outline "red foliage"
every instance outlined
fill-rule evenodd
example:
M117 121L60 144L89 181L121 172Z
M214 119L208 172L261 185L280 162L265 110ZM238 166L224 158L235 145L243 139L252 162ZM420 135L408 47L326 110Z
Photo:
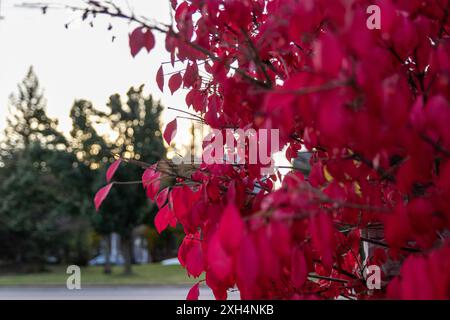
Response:
M132 56L134 57L140 52L142 48L145 48L149 53L154 47L155 43L155 39L153 34L152 31L147 29L143 27L139 27L134 30L129 36L129 43Z
M449 0L397 0L375 1L381 8L381 30L369 30L366 25L368 2L364 0L310 1L280 0L191 0L172 3L175 10L175 26L167 30L166 45L172 60L178 59L187 66L183 77L177 72L168 82L172 93L182 86L187 89L186 104L202 114L206 124L214 128L275 128L280 130L280 147L287 146L286 156L293 159L302 145L311 153L311 173L305 177L299 172L292 172L283 179L281 188L273 189L276 174L263 181L259 168L249 165L201 165L186 184L185 177L167 191L169 204L161 208L156 220L159 232L175 219L167 213L172 212L187 234L178 254L182 264L194 278L205 272L206 283L218 299L226 298L228 289L238 286L242 298L320 299L342 296L357 298L450 298L448 229L450 225L450 77ZM365 283L364 267L370 264L388 265L393 259L403 264L400 274L383 274L382 290L370 290ZM160 188L152 168L146 187L148 196L153 199ZM171 122L163 136L170 142L174 128ZM369 244L368 257L361 256L363 244ZM161 89L162 71L158 71L157 82ZM188 295L196 299L198 286ZM137 51L140 45L132 46L132 53Z
M170 145L170 144L176 133L177 129L177 119L175 119L173 120L167 124L166 128L164 131L163 136L165 141Z
M158 86L162 93L164 90L164 76L162 64L161 66L158 70L156 77L156 81Z
M183 79L180 73L176 73L170 77L168 85L171 92L171 94L172 94L180 88L183 82Z
M199 294L199 283L196 283L189 291L186 300L198 300Z
M121 159L117 159L114 163L110 165L106 173L106 177L107 183L109 183L113 177L116 171L120 165L121 161Z
M112 187L113 183L109 183L109 184L105 186L98 190L94 198L94 202L96 210L98 211L101 205L106 198Z

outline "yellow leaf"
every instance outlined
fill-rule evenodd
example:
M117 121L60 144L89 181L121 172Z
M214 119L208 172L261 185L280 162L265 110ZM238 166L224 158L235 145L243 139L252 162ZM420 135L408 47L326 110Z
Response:
M330 182L334 179L333 178L327 169L327 166L324 166L323 169L325 179L329 182Z

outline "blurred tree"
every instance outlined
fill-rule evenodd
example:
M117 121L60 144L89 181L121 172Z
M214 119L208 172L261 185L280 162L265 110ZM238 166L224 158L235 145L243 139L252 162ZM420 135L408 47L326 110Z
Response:
M16 153L13 161L7 161L0 186L2 201L0 208L0 257L6 260L32 268L42 269L50 256L60 261L72 262L82 265L86 264L90 254L88 245L89 229L88 221L83 213L89 205L80 192L83 187L83 171L72 154L64 151L43 149L39 144L33 143L28 148Z
M91 169L89 173L86 177L87 185L91 187L85 195L86 199L91 199L96 187L104 181L104 164L108 163L112 157L109 146L105 138L99 135L94 127L93 119L97 118L96 112L93 107L92 103L86 100L76 100L73 105L70 112L70 116L72 120L71 143L78 160ZM105 255L104 273L109 274L112 272L110 261L110 234L115 231L114 226L115 225L113 216L109 215L100 215L94 214L93 207L91 204L91 210L90 214L91 222L96 232L104 238L106 246Z
M105 183L104 176L108 164L115 160L114 155L119 156L127 161L144 161L151 164L165 157L165 150L160 129L160 116L163 108L159 102L155 102L151 96L145 96L143 92L143 86L136 88L131 87L127 93L127 100L124 104L119 94L112 95L109 99L106 111L100 111L93 108L91 103L83 100L75 101L71 113L73 123L72 138L77 157L92 169L99 171L94 186L95 191ZM131 266L133 254L132 232L135 227L141 224L153 225L153 219L157 207L149 202L142 191L142 185L138 184L122 186L116 185L108 196L108 200L100 210L100 214L93 215L93 225L98 232L104 234L115 232L120 233L122 244L122 251L125 261L124 273L131 273ZM114 178L119 181L128 180L140 181L143 170L139 165L132 164L127 166L126 170L118 170ZM96 126L103 128L108 134L102 138L95 129ZM173 235L167 234L169 242Z
M99 168L110 160L112 155L110 151L110 147L105 138L99 135L94 127L95 125L94 121L97 117L97 112L93 107L91 102L84 100L76 100L73 105L70 112L70 116L72 120L71 143L73 150L79 160L89 167L94 170Z
M84 178L88 169L72 154L65 138L57 129L57 121L50 119L45 113L45 101L40 89L38 80L31 67L29 72L19 87L19 95L11 98L10 114L5 132L5 140L2 144L1 159L2 170L1 175L0 192L2 199L0 206L0 258L23 265L36 266L41 270L51 255L59 261L63 260L85 264L89 256L89 248L85 245L88 234L88 220L83 215L88 207L88 202L81 194L85 185Z
M7 119L7 127L5 131L6 139L2 147L3 151L22 149L28 148L30 144L36 142L42 146L49 149L53 149L57 148L61 150L68 146L64 135L57 130L58 121L50 118L46 114L46 101L40 88L38 79L31 66L25 78L18 86L18 95L11 95L10 102L9 115Z

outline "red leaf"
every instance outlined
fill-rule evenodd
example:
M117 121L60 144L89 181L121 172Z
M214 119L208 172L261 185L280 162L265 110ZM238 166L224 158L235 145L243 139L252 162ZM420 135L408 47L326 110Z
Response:
M204 270L204 262L202 250L200 241L196 240L193 240L194 245L192 246L191 247L188 251L186 255L186 268L189 274L193 276L194 277L198 277Z
M120 158L115 161L115 162L110 165L107 171L106 176L106 180L108 184L112 178L113 177L121 162L121 160Z
M193 108L198 112L204 112L206 107L207 101L206 95L202 93L203 92L199 90L195 90L195 93L193 97Z
M407 241L410 234L411 234L411 230L407 211L405 206L400 203L395 208L392 213L386 216L384 223L385 223L385 235L386 241L393 250L397 250Z
M155 39L153 33L149 30L147 30L145 38L145 42L144 45L148 52L149 52L154 48L155 44Z
M298 288L302 287L305 282L307 278L308 273L306 260L303 251L298 248L295 248L292 255L291 278L292 282L296 288Z
M156 163L145 170L143 174L142 179L143 186L146 190L146 193L147 197L154 201L157 194L158 194L160 187L160 181L161 173L157 171L156 170Z
M189 275L194 277L198 277L204 271L205 267L202 248L201 246L201 242L197 239L190 238L189 236L186 236L183 241L179 249L178 257L180 262L186 269Z
M313 165L312 165L309 176L309 181L312 186L315 187L319 186L326 182L326 180L324 176L324 173L322 163L318 162Z
M163 208L159 210L155 217L154 222L156 228L158 233L160 233L164 230L166 229L174 215L170 210L169 206L167 205L163 207Z
M142 183L144 188L145 188L149 187L152 182L156 179L159 178L158 173L156 170L156 164L154 164L146 169L143 174L142 177Z
M158 194L160 187L160 181L159 176L160 178L160 173L157 173L157 178L152 181L146 189L146 193L147 197L153 201L155 201L156 195Z
M241 292L241 298L246 299L250 298L256 287L260 269L260 265L258 255L253 241L251 236L247 236L242 240L242 244L239 249L240 249L237 256L236 265L237 285Z
M162 190L161 190L158 194L156 198L156 202L158 207L160 208L166 203L168 195L169 189L170 188L166 188Z
M315 67L319 70L324 71L331 75L336 76L340 69L342 63L343 57L343 53L341 48L341 44L337 38L333 36L328 33L323 33L320 39L316 42L315 47L316 54L314 58L314 63Z
M195 61L192 65L188 64L187 68L183 77L183 82L185 87L193 87L198 78L198 66L196 62Z
M169 226L173 227L174 228L175 228L177 223L177 219L174 213L171 211L172 214L169 221Z
M171 192L169 198L169 203L171 207L178 219L183 219L187 213L189 209L189 204L190 200L185 200L190 197L188 197L189 191L189 187L184 186L182 187L174 187Z
M213 274L218 281L223 282L228 282L232 278L233 266L233 262L232 258L226 253L221 244L219 238L216 233L209 242L207 252L207 258L208 270L207 274L209 275Z
M132 56L135 57L140 50L141 50L143 46L142 35L142 28L136 28L129 36L129 44Z
M321 256L321 260L323 264L326 268L331 268L333 259L334 239L334 230L332 221L329 215L323 212L321 212L312 218L311 225L311 231L313 246L318 252Z
M175 119L168 123L165 130L163 134L164 139L169 145L176 134L177 126L177 122L176 117Z
M176 91L181 87L182 81L182 77L180 73L176 73L170 77L169 82L168 84L172 95Z
M156 77L156 81L158 86L161 91L162 92L163 92L164 86L164 76L163 69L162 65L161 65L157 73Z
M177 22L182 20L183 17L185 17L189 10L189 4L185 1L184 0L177 8L175 14L175 18Z
M196 283L189 291L186 300L198 300L199 296L199 283Z
M99 189L94 198L94 202L96 210L97 211L98 211L100 206L107 196L113 184L114 183L110 183L100 189Z
M146 48L149 53L154 47L155 43L155 39L153 34L150 30L143 27L137 27L129 36L129 44L132 56L134 57L139 53L142 48Z
M285 155L288 161L290 162L294 159L296 159L298 155L298 151L301 149L301 145L297 143L291 143L287 149L286 150Z
M222 245L225 250L228 254L234 253L239 247L244 231L244 223L235 205L229 204L224 211L219 228L219 237Z

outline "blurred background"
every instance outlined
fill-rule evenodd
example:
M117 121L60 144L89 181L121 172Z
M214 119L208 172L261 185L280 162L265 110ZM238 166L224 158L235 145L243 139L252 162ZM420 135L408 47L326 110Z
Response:
M161 131L165 124L177 115L166 107L184 108L184 93L173 96L161 93L153 79L162 61L168 60L161 35L157 35L157 46L150 55L142 52L134 60L129 53L128 34L130 27L127 22L98 17L91 21L82 21L80 13L62 9L52 9L42 14L41 10L28 8L27 4L40 1L0 0L0 7L0 287L10 288L16 286L51 286L66 287L66 267L74 263L82 268L82 285L186 285L193 282L178 264L177 249L182 239L182 230L170 228L158 236L153 224L157 207L146 198L141 184L116 185L97 214L92 200L96 191L105 184L105 171L116 155L145 162L150 164L171 155L174 149L163 142ZM169 1L118 0L113 2L122 8L165 22L169 21ZM143 170L134 164L122 163L115 176L115 180L124 181L140 180ZM178 149L190 148L195 138L191 135L178 135L174 142ZM178 124L188 132L201 130L186 121ZM82 5L82 1L59 1L66 5ZM174 182L166 179L166 186Z

